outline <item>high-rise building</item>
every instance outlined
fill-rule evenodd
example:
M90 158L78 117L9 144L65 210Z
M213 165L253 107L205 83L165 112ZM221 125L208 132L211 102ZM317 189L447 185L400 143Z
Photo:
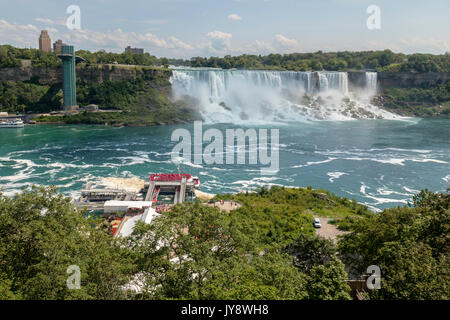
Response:
M130 52L134 54L142 54L144 53L144 49L142 48L132 48L129 46L128 45L125 49L125 52Z
M62 46L63 46L67 45L61 41L63 40L57 40L57 41L53 43L53 51L56 53L60 53L61 51Z
M48 34L47 30L42 30L39 39L39 49L42 51L47 52L51 52L51 40L49 35Z

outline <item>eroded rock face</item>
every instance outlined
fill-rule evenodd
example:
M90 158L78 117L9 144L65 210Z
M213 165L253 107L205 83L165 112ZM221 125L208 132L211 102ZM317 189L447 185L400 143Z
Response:
M11 81L25 81L30 80L32 75L31 70L30 68L2 68L4 69L0 69L0 82Z
M415 73L409 72L378 72L378 84L383 91L392 87L413 87L432 86L444 83L450 79L450 73L438 72Z

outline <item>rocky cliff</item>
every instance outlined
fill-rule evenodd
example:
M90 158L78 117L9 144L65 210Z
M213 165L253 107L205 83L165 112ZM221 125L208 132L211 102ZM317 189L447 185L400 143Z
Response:
M429 87L443 84L450 80L450 73L445 73L431 72L423 73L401 72L378 72L378 85L381 90L385 90L394 87L400 87L404 88L415 87Z

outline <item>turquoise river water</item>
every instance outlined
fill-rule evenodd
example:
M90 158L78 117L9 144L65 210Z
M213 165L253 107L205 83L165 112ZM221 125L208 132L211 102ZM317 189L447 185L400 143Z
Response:
M434 191L445 191L450 185L450 119L427 120L423 119L398 120L316 121L265 125L261 128L278 128L280 133L280 171L276 175L261 176L260 165L210 165L187 162L181 164L171 161L171 151L176 142L171 142L171 133L178 128L185 128L193 132L193 125L128 128L80 125L76 126L56 125L27 126L22 129L0 129L0 187L5 195L11 195L32 184L55 185L66 195L76 197L86 181L100 177L137 177L148 180L150 173L181 172L199 176L201 183L201 191L213 193L247 190L266 185L309 186L327 189L341 196L353 198L375 210L406 204L421 189L427 188ZM225 125L204 125L204 130L212 127L224 131Z

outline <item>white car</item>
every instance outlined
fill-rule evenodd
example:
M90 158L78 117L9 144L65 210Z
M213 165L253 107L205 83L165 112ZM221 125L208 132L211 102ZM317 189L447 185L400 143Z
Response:
M321 228L322 226L319 218L315 218L313 224L314 227L317 228Z

